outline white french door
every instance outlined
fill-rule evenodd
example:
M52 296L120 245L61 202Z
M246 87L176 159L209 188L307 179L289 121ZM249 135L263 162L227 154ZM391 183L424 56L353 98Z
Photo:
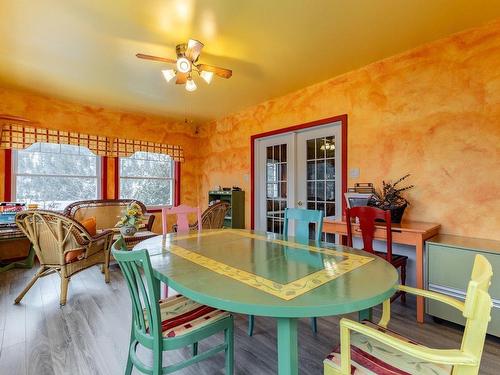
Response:
M341 136L341 121L332 123L302 130L269 137L256 139L254 144L255 154L254 166L255 186L255 229L282 234L284 211L286 207L322 210L325 216L341 217L341 167L342 163ZM290 228L293 234L293 226Z

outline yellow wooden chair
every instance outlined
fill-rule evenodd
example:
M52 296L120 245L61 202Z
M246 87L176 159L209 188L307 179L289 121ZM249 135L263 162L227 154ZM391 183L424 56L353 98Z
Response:
M400 374L439 375L445 374L462 375L478 374L488 324L490 320L492 301L488 291L492 274L492 267L485 257L476 255L471 277L468 287L465 302L437 293L405 286L399 286L399 290L439 301L460 310L466 319L466 325L460 349L437 349L429 348L414 342L387 329L390 318L390 300L384 301L382 318L378 324L367 322L360 323L347 319L340 320L340 330L341 338L340 351L336 350L330 354L324 362L324 375Z

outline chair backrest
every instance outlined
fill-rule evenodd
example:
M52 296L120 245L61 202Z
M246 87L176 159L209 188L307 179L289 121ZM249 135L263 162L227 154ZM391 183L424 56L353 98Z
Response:
M136 202L141 208L143 214L146 214L147 210L145 205L141 202L133 199L107 199L105 200L86 200L73 202L64 209L63 213L66 215L71 217L80 222L89 217L95 217L97 229L109 229L115 227L118 217L122 215L124 208L131 203Z
M473 356L479 361L475 372L470 370L470 366L457 367L452 374L456 375L477 374L479 371L479 365L484 345L488 324L491 318L490 317L492 305L492 299L488 292L493 274L491 265L485 257L481 255L476 255L471 276L471 280L469 281L464 306L463 316L467 319L461 347L462 351Z
M138 341L144 344L153 340L161 337L161 319L160 310L158 302L160 297L159 288L154 288L154 278L150 261L149 255L147 250L141 250L127 251L124 239L121 236L112 246L112 253L114 258L119 264L128 287L132 303L132 328Z
M226 202L217 202L206 209L202 214L201 220L203 229L217 229L222 228L224 223L224 219L230 207L230 204Z
M53 211L39 210L27 210L18 213L16 216L16 224L28 238L32 244L41 264L46 265L65 265L65 253L69 251L80 250L86 250L92 235L77 221L71 218Z
M190 231L188 215L193 213L197 215L198 231L201 231L202 227L201 212L199 207L192 207L185 205L181 205L174 207L170 208L162 207L162 228L164 236L167 232L167 215L177 215L177 220L176 224L178 233L186 233Z
M289 225L289 220L294 220L295 224L295 240L302 242L309 242L309 223L315 223L315 233L314 240L320 243L321 239L323 222L323 211L318 210L314 210L290 208L286 208L285 211L284 217L283 236L288 237Z
M392 259L392 235L391 214L389 210L383 210L375 207L363 206L358 206L360 207L346 208L347 236L348 242L348 246L353 247L353 220L358 219L359 221L359 225L363 242L363 250L374 254L373 244L377 218L385 221L386 233L386 245L387 249L386 260L391 263Z

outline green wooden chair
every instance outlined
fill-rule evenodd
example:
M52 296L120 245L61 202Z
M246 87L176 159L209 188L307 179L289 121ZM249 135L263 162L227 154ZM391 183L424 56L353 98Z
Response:
M314 210L290 208L286 208L285 211L284 218L283 235L285 239L288 239L289 227L289 220L295 220L295 242L307 244L311 241L309 234L309 224L314 223L315 225L315 230L314 241L319 243L321 241L323 221L323 211L319 210ZM248 325L248 336L253 336L254 320L254 316L249 314ZM311 318L311 321L313 332L317 334L317 322L316 318Z
M233 317L227 312L197 303L181 295L175 295L160 301L160 281L153 276L148 250L127 251L124 239L120 238L112 245L112 253L119 265L127 282L132 302L132 324L129 351L125 374L130 375L134 367L142 373L155 375L171 373L208 358L220 352L225 351L225 374L233 374L234 341L233 336ZM163 367L162 362L163 351L179 349L187 346L192 346L193 356L187 360ZM224 342L202 353L198 354L198 342L215 334L224 331ZM138 358L136 351L138 344L153 351L153 367L146 365Z

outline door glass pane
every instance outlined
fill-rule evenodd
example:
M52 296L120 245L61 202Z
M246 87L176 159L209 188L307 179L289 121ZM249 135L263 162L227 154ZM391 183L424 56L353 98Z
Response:
M307 157L306 174L307 180L306 184L307 192L307 209L313 209L322 210L325 216L335 216L335 206L336 202L335 193L336 189L335 184L335 136L329 136L306 140L306 151ZM314 230L310 230L310 238L314 238Z
M266 154L267 158L266 163L266 193L267 197L266 204L266 227L268 232L282 233L283 223L284 211L287 206L287 192L288 188L287 181L287 144L281 144L266 147Z
M307 155L307 160L310 160L315 159L315 139L309 139L311 140L307 140L306 145L307 143L307 151L306 149Z

